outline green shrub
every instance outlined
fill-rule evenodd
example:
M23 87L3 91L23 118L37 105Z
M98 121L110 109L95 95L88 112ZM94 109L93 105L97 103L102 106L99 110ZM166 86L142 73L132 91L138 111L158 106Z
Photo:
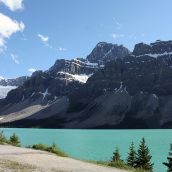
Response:
M46 150L47 146L43 144L36 144L30 147L37 150Z
M36 144L32 146L29 146L29 147L34 149L41 150L53 153L59 156L66 157L67 157L67 154L62 151L54 142L51 146L49 146L42 144Z

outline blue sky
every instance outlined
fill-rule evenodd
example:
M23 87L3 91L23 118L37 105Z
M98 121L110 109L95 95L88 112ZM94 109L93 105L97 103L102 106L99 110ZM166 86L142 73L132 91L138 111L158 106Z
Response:
M172 40L172 0L88 0L0 0L0 76L8 78L32 74L28 70L38 69L45 70L52 66L56 59L63 58L68 59L87 56L99 41L104 41L112 43L122 44L131 50L132 50L135 44L141 42L150 43L158 39L165 40Z

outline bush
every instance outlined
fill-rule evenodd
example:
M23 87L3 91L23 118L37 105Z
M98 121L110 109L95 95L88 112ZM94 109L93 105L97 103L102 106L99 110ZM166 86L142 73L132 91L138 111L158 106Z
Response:
M46 148L46 145L42 144L36 144L30 147L31 148L38 150L46 150L47 146Z
M36 144L32 146L29 146L29 147L34 149L41 150L53 153L59 156L66 157L67 157L67 154L62 151L54 142L51 146L49 146L42 144Z

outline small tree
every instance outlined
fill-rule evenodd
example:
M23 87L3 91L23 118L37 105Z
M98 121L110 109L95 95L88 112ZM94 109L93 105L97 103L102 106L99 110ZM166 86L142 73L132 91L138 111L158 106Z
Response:
M7 138L5 136L3 131L1 131L0 134L0 144L3 144L8 142Z
M134 147L134 143L132 141L130 148L127 159L127 165L132 166L130 167L135 167L136 165L136 152Z
M110 162L118 162L122 161L121 158L121 156L118 148L118 146L113 154L112 161Z
M14 132L13 135L10 137L9 142L11 144L15 146L20 146L20 142L18 137Z
M148 171L152 171L153 167L153 163L152 165L151 160L152 156L150 154L149 149L146 144L145 141L145 140L143 137L140 143L136 158L136 167L141 168Z
M169 155L167 158L167 161L169 162L164 162L163 164L168 168L167 171L168 172L172 172L172 144L170 144L170 148Z

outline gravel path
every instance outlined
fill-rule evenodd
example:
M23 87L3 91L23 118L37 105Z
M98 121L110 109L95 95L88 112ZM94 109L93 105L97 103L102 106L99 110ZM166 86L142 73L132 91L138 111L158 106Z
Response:
M107 167L101 166L81 161L70 158L62 157L57 156L53 154L47 152L29 149L24 148L20 148L6 145L0 145L0 172L126 172L128 171Z

